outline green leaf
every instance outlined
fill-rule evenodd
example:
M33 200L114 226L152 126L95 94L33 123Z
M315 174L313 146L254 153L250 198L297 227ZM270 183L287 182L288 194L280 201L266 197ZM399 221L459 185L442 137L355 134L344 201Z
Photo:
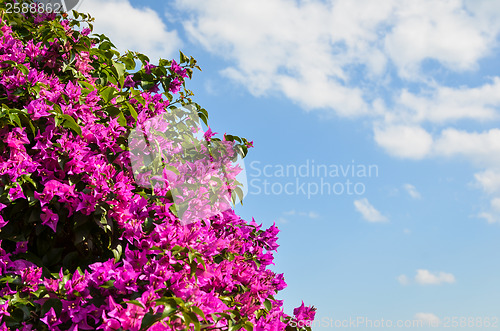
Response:
M44 266L52 266L58 264L61 260L62 256L62 252L63 252L65 248L52 248L42 257L42 262Z
M64 267L68 269L71 267L74 262L78 260L79 256L79 254L76 250L65 255L62 262L63 266Z
M194 321L192 321L190 317L186 312L182 312L183 320L184 318L184 323L186 326L190 326L192 322L194 325Z
M25 65L21 64L17 64L17 66L16 66L23 74L27 75L29 74L29 70Z
M248 321L244 323L243 326L247 331L253 331L254 329L254 327L252 323Z
M129 110L131 115L134 119L135 120L137 121L138 115L138 114L133 105L128 102L126 104Z
M125 127L127 124L126 118L125 117L123 113L123 112L120 111L118 115L118 116L117 120L119 124L123 127Z
M10 112L9 115L10 120L13 125L17 125L19 127L23 126L22 125L18 115L16 113L12 112Z
M145 55L141 53L136 52L136 55L139 60L143 63L145 64L145 62L150 62L150 58Z
M114 287L114 284L115 280L110 280L100 285L99 287L105 289L109 289Z
M206 266L205 262L201 256L197 255L196 258L197 262L201 264L202 264L203 267L206 271Z
M113 61L113 66L116 70L119 76L119 77L123 77L125 72L125 65L122 63L117 62Z
M272 308L272 303L267 299L266 299L263 304L264 304L264 306L269 312Z
M198 317L195 313L191 312L183 312L183 315L186 319L186 316L189 316L190 321L194 324L194 328L196 331L200 331L200 323L198 319ZM190 325L189 323L188 325Z
M231 192L235 192L239 200L241 204L242 205L243 205L243 201L244 195L243 191L240 187L237 187ZM234 194L233 196L233 200L234 198L233 205L236 201L236 197Z
M206 321L206 317L204 313L200 308L196 306L192 306L191 309L194 313L198 314L199 316L203 318L204 321Z
M21 297L19 292L17 293L15 293L13 297L9 300L11 305L19 305L17 304L27 305L32 304L29 300L28 298Z
M208 126L208 114L207 114L204 112L198 112L199 119L200 118L203 122L204 124Z
M186 247L181 246L177 245L175 245L171 250L172 254L177 254L181 252L187 252L189 249Z
M180 172L174 167L169 165L165 165L164 168L173 172L177 175L180 176Z
M79 134L77 135L81 135L82 133L80 126L78 125L73 117L67 114L61 114L60 116L63 120L64 118L63 125L64 127L69 128Z
M149 329L152 325L162 319L162 313L153 314L149 313L146 313L143 318L141 324L141 330L145 330Z
M103 109L112 117L114 117L120 114L121 110L119 108L112 105L105 108Z
M124 301L124 303L129 304L127 303L133 304L141 308L145 309L144 305L140 302L136 300L126 300L128 301Z
M125 64L127 70L134 70L136 66L136 65L133 54L130 52L123 56L122 56L120 60Z
M86 81L79 81L80 86L90 91L94 91L95 90L95 86L91 84Z
M184 63L189 62L189 58L180 51L180 63Z
M118 244L116 248L112 250L115 259L115 263L116 263L120 260L122 253L123 249L121 244Z
M108 86L101 90L100 94L103 100L107 103L108 103L112 100L115 93L116 93L116 89L110 86Z
M7 64L12 65L14 66L18 64L14 61L10 60L6 60L1 62L3 63L1 64Z
M121 87L123 87L124 82L125 66L124 64L113 61L113 66L115 69L117 73L118 77L117 77Z
M144 98L142 96L138 95L134 95L134 99L138 102L143 106L145 106L146 102ZM139 90L135 90L133 91L137 91Z

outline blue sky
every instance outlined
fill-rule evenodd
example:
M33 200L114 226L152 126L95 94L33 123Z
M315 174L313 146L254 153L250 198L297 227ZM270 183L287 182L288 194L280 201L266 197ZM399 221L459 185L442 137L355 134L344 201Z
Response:
M499 65L500 2L484 0L318 1L255 0L251 1L208 0L161 1L117 0L84 0L78 10L90 12L96 18L95 31L109 35L120 50L138 50L153 58L177 58L179 49L197 59L204 72L197 72L187 86L196 93L196 101L209 111L212 131L237 134L255 142L245 162L249 191L237 212L244 218L269 226L275 222L281 230L274 270L284 274L289 287L280 294L288 314L302 302L318 307L316 329L335 328L335 323L360 318L376 320L441 322L439 327L404 327L408 330L440 330L453 326L453 317L475 323L463 329L500 329L500 69ZM356 174L312 176L312 163L334 169L356 166ZM292 169L309 168L309 175L279 174L280 167ZM370 166L377 170L368 175L357 171ZM356 329L373 329L361 322ZM328 194L325 184L337 192ZM483 327L488 317L493 326ZM266 195L264 180L270 185Z

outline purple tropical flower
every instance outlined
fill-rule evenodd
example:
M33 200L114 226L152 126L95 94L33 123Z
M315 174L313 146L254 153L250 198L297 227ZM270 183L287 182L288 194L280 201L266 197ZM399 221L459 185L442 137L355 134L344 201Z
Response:
M19 198L23 198L26 199L26 198L20 185L16 185L15 187L9 189L9 197L11 200L15 200Z
M8 311L9 305L8 301L3 302L5 303L0 304L0 321L3 317L4 316L10 316L10 313Z
M314 306L310 307L305 306L303 300L302 303L300 307L295 308L293 312L295 316L295 318L299 321L307 322L308 321L312 321L314 320L316 308Z
M26 253L28 248L28 241L19 241L21 242L16 242L16 248L13 253L14 254Z
M56 231L57 225L59 218L59 216L46 206L45 206L43 207L42 208L42 212L41 216L42 224L47 226L51 228L55 233Z
M57 326L61 324L62 323L58 317L57 316L53 307L52 306L49 310L41 320L43 322L48 326L49 330L50 331L58 331L60 330Z
M180 91L182 84L182 83L178 78L174 78L170 83L169 89L172 93L176 93Z
M207 130L204 134L204 137L207 142L211 140L211 136L212 137L216 134L218 133L216 132L212 132L211 128L209 126Z
M171 69L177 74L183 77L184 78L188 77L186 69L184 69L180 66L179 66L175 60L172 60Z

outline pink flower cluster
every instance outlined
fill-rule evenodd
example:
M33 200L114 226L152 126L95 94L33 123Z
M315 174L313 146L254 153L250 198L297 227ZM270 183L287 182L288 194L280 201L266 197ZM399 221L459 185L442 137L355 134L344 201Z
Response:
M233 141L222 140L228 156L213 160L207 147L197 150L207 158L194 160L179 160L174 157L181 143L166 139L162 143L164 167L162 172L142 174L141 181L160 183L147 189L137 184L131 164L131 154L126 142L131 129L143 127L155 116L169 114L171 102L165 95L179 92L187 75L186 65L169 62L167 91L159 92L159 88L140 89L134 75L126 73L122 84L108 83L102 86L94 72L103 65L90 51L70 52L71 46L90 33L87 29L78 34L64 19L60 24L72 42L68 44L56 38L48 41L26 40L18 36L5 19L1 23L0 46L0 94L2 109L16 115L4 119L0 132L0 250L0 330L34 330L44 325L50 330L139 330L226 329L235 323L252 330L284 330L291 318L282 311L283 301L273 299L275 294L286 287L283 276L268 269L277 246L277 226L264 229L254 221L247 223L224 204L214 206L206 197L210 181L215 177L228 182L224 189L234 190L237 170L231 163ZM188 215L193 222L182 223L169 193L177 186L179 198L189 199ZM76 261L90 254L95 260L72 269L62 268L62 262L47 263L54 255L63 260L69 253L78 255ZM195 191L182 191L180 183L189 183L193 174L207 181ZM314 319L314 310L303 305L294 312L298 320ZM127 113L122 117L110 115L109 110L121 109L125 98L137 114ZM156 68L145 62L142 71L149 76ZM49 238L54 247L44 248L40 237ZM85 230L89 223L99 230L99 236ZM73 78L66 78L68 62L75 71ZM109 93L108 87L113 88L114 95L107 101L102 93ZM210 218L196 212L210 207ZM69 238L72 244L67 247L59 243ZM204 138L209 142L213 135L209 130ZM38 16L38 24L47 23ZM105 252L96 249L101 244Z

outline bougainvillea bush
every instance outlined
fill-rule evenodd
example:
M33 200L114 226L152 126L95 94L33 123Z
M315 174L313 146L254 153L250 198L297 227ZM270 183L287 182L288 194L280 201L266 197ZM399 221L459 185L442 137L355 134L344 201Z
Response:
M195 60L181 53L179 61L161 60L154 66L145 55L134 52L120 54L105 35L92 35L92 20L85 14L48 13L28 2L19 13L6 11L7 0L0 0L0 101L0 330L293 330L292 325L310 325L315 309L301 304L290 317L282 311L283 302L273 297L286 286L283 276L268 269L277 248L277 227L263 229L256 223L243 220L224 204L214 201L208 191L223 187L231 196L241 192L235 177L240 168L231 161L245 156L252 143L243 138L227 134L220 140L209 130L195 143L197 135L196 116L207 123L208 113L191 99L193 93L185 88L185 82L198 67ZM129 137L133 130L155 132L159 138L144 147ZM181 214L190 216L189 222L182 222ZM189 106L197 115L181 110ZM182 202L174 204L174 192ZM150 121L163 115L164 121ZM131 153L139 147L143 154ZM194 149L197 158L189 158Z

